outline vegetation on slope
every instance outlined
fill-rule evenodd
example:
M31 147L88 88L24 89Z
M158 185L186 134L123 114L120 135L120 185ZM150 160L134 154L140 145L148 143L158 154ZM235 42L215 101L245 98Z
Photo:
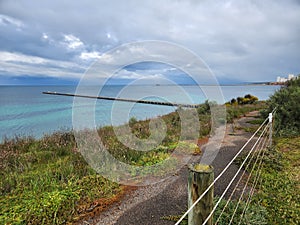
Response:
M268 224L288 224L293 225L300 224L300 180L299 176L300 172L300 151L299 153L300 145L300 137L293 138L280 138L275 141L277 147L267 150L267 154L265 158L261 172L261 184L258 192L254 200L259 204L267 209Z
M272 95L268 101L269 107L265 115L270 111L272 111L276 106L275 123L275 130L277 135L286 137L291 136L296 136L300 134L300 94L300 78L287 82L287 86L283 87Z
M227 121L228 123L232 123L234 119L236 119L242 116L244 116L248 113L253 111L257 111L265 109L267 106L265 102L263 101L258 101L251 104L242 105L234 104L228 104L226 105L227 115Z
M69 133L57 133L50 136L47 136L40 140L35 140L31 138L17 138L13 140L6 140L0 147L0 190L1 194L0 205L0 221L5 224L61 224L73 221L83 216L90 211L91 207L103 207L102 203L94 203L99 199L103 198L112 199L122 192L122 188L117 184L110 181L96 174L85 162L75 148L75 143L73 135Z
M299 180L300 168L299 162L300 160L300 136L296 137L290 138L276 138L274 147L264 150L264 155L259 172L253 162L250 162L249 171L250 171L254 165L254 174L260 173L259 185L255 187L257 189L251 204L257 204L264 208L266 211L267 224L282 225L288 224L295 225L300 223L300 178ZM246 156L242 156L239 161L243 161ZM251 182L254 182L251 176Z
M268 212L268 224L300 224L300 167L299 163L300 161L300 104L300 78L287 82L287 86L282 88L269 98L271 99L268 101L269 111L276 107L275 122L275 136L277 136L274 142L274 147L266 150L266 156L262 164L263 166L261 172L261 184L257 194L255 197L255 201L266 208Z
M225 104L227 105L239 105L252 104L258 101L258 98L257 97L250 94L245 95L244 97L240 97L234 98L230 101Z
M277 110L275 116L275 137L274 146L265 150L261 170L259 171L260 175L260 180L256 195L254 197L253 202L262 206L267 210L267 219L268 224L277 224L281 225L288 224L300 224L300 165L299 166L300 158L300 113L300 78L287 82L287 86L282 88L269 98L271 99L267 101L268 109L263 112L263 116L267 116L268 112L272 111L276 107ZM257 168L253 170L257 172Z

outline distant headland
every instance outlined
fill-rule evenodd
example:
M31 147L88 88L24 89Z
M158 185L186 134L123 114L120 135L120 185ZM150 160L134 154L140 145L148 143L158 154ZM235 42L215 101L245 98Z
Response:
M293 74L289 74L287 75L289 76L285 77L278 76L276 82L269 82L269 85L285 85L288 81L295 80L299 78L300 74L296 75L296 76Z

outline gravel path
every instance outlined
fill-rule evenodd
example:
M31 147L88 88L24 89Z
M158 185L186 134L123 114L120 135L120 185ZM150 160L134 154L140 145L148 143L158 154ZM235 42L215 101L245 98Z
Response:
M107 210L95 218L91 218L87 221L83 221L79 224L119 225L170 225L175 223L172 221L162 220L161 217L165 216L182 214L187 208L187 177L188 173L187 166L185 166L175 175L162 182L144 187L139 188L123 198L121 202L114 204ZM215 177L219 174L236 154L249 138L251 134L246 132L242 129L233 129L237 128L253 126L246 121L252 120L253 116L257 115L257 111L247 116L235 121L234 125L227 125L225 138L223 140L221 149L212 164L214 168ZM233 164L215 185L215 195L220 195L239 168ZM199 161L201 156L193 157L194 162ZM233 186L232 184L229 193L230 193ZM250 147L254 144L253 143L250 143ZM247 147L246 151L250 149Z

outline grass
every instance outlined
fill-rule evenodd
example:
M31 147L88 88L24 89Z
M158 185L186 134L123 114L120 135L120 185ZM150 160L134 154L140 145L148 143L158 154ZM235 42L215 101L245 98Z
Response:
M275 147L264 150L264 157L261 165L262 165L260 172L260 180L259 185L255 188L257 189L251 204L257 204L265 208L267 212L267 224L278 225L288 224L295 225L300 223L300 163L299 165L300 159L300 136L292 138L279 138L275 139ZM240 163L244 160L245 156L240 156L236 162L236 163ZM250 171L253 166L253 162L251 162L249 168ZM257 167L254 168L254 173L257 174Z
M251 120L246 123L248 123L254 125L259 125L263 123L265 119L266 118L261 118L259 119Z
M177 111L160 117L157 119L164 121L165 125L165 136L161 144L151 151L136 151L125 145L119 140L126 139L131 144L127 137L128 133L128 128L120 126L120 133L116 137L113 126L109 126L99 129L99 136L102 137L103 144L107 147L110 154L120 161L130 164L144 166L142 165L158 163L157 158L161 158L160 162L169 156L178 145L183 143L193 141L198 137L200 138L208 135L211 130L211 124L210 115L204 114L198 114L200 128L196 138L193 131L189 129L194 127L194 121L192 115L188 115L187 120L184 125L186 126L184 134L181 131L182 122L179 114L183 114L184 112L188 112L188 110L178 109ZM129 124L131 129L131 133L140 139L143 140L147 139L151 134L149 127L150 120L138 121L132 117ZM156 131L155 127L153 131ZM159 132L157 135L161 135Z
M242 219L238 216L235 216L232 222L232 224L239 224L244 225L248 225L267 224L267 212L265 208L258 205L253 204L249 206ZM226 204L226 200L222 199L220 203L213 216L213 224L215 224L218 220L218 225L225 225L229 224L232 215L236 207L237 203L235 200L230 202L227 207L226 210L222 213L222 210ZM166 220L168 220L176 222L181 218L181 215L169 215L171 216L166 216L161 218L161 219ZM241 215L245 207L245 201L244 203L243 201L239 203L237 210L236 215ZM187 217L179 224L183 225L187 225L188 221ZM215 197L214 201L215 203L218 201L218 197ZM222 215L219 220L218 219L221 213L223 214Z
M261 183L259 190L255 198L255 202L265 207L268 212L268 224L300 224L300 163L300 136L293 138L279 138L275 140L276 147L267 152L267 156L263 163Z
M241 105L226 105L227 113L227 121L228 123L232 123L234 119L239 118L246 115L248 113L254 111L259 111L263 109L267 108L266 102L262 101L258 101L253 104Z
M0 155L1 159L0 168L0 190L1 194L0 205L0 221L4 224L61 224L75 221L86 213L95 200L102 198L112 198L122 193L122 187L96 174L86 163L78 152L76 152L74 138L71 133L56 133L39 140L35 140L32 138L19 138L4 142L0 147Z

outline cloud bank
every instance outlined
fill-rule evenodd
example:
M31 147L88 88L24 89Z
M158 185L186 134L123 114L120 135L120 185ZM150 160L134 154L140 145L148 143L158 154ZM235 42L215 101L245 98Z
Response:
M241 81L264 81L275 80L276 76L300 72L300 2L295 0L279 1L260 1L256 0L246 1L228 0L224 1L192 0L139 1L135 0L123 1L93 1L89 0L81 3L76 1L60 1L48 0L44 1L22 0L18 1L2 0L0 4L0 76L11 77L21 76L54 77L69 79L79 79L92 62L102 56L104 52L121 44L134 41L153 40L170 41L186 47L199 55L220 79L233 79ZM164 75L164 69L150 73L152 68L135 69L120 72L121 78L135 78L144 73L154 78Z

